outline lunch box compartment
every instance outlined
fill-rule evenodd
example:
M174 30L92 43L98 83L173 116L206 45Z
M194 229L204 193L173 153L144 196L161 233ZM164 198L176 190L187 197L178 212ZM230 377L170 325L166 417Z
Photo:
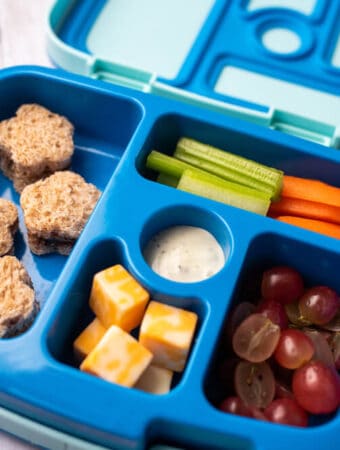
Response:
M74 125L74 135L75 149L70 169L84 177L86 181L95 184L102 192L113 175L118 164L141 121L144 113L142 105L133 100L93 89L48 76L37 76L28 72L1 80L0 87L1 106L0 111L0 121L14 116L18 107L25 103L37 103L49 109L53 112L63 115ZM19 230L15 237L15 254L22 259L31 277L37 293L37 299L42 306L45 302L66 261L66 257L54 254L38 256L32 254L26 244L27 240L27 235L20 203L20 195L14 190L12 181L0 173L0 196L12 200L18 206L20 223Z
M261 278L264 271L276 266L286 265L294 268L301 273L306 287L321 286L328 286L340 294L340 278L334 278L334 270L339 264L340 254L332 248L324 248L316 244L312 244L302 237L294 238L290 235L284 235L271 232L257 235L250 243L238 277L235 290L226 315L219 340L211 360L210 366L205 379L204 388L207 399L217 408L224 398L233 393L233 382L232 371L235 366L236 360L232 357L228 344L230 337L228 333L228 321L234 308L242 302L249 302L257 304L261 298ZM322 425L332 420L339 425L340 415L339 410L336 414L331 414L314 416L310 418L309 427L306 432L313 426ZM222 362L226 360L230 361L223 369ZM267 427L276 426L268 423Z
M139 173L148 179L155 181L157 174L146 168L146 159L151 150L155 150L171 156L174 152L178 141L181 137L188 137L229 152L284 171L286 174L310 178L316 178L336 186L340 185L338 174L340 163L339 151L324 149L324 147L312 144L306 146L287 139L274 139L274 133L257 127L255 128L240 126L240 122L221 121L217 124L209 120L209 116L204 120L178 114L166 114L157 118L136 159L136 166Z
M232 246L232 238L226 222L219 216L212 211L197 207L187 205L183 206L178 205L166 208L160 210L150 218L149 218L142 231L140 239L141 252L143 253L146 246L153 237L164 230L178 226L188 226L201 228L212 234L220 246L224 254L225 260L225 264L227 263L229 254Z
M75 367L78 371L80 362L76 357L73 350L73 343L76 338L95 317L89 306L90 295L93 278L96 273L117 264L122 265L139 282L138 276L134 274L124 250L124 245L117 239L106 239L95 242L82 252L81 258L78 262L73 272L72 283L66 293L59 301L57 312L50 324L46 338L47 347L53 358L60 362ZM200 333L200 329L207 313L207 306L197 298L176 297L150 289L148 286L142 286L150 293L150 300L160 301L165 304L191 311L199 315L191 350L193 351L194 343ZM185 372L185 368L181 373L174 373L171 389L179 384ZM139 332L139 326L129 332L138 340ZM186 364L186 367L190 361L190 352Z
M36 77L28 72L27 74L3 80L0 87L0 93L2 100L0 115L1 121L14 115L17 108L24 103L38 103L67 118L74 125L76 145L87 147L91 150L105 153L109 157L120 159L143 116L143 107L131 98L123 98L119 96L110 94L108 91L85 87L75 83L65 82L49 76ZM98 174L97 178L101 179Z

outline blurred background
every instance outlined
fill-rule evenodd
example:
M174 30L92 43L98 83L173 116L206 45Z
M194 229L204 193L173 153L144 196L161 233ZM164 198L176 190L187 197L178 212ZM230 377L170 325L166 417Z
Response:
M0 0L0 68L8 67L16 65L22 65L33 64L47 66L52 66L46 53L46 40L45 35L47 15L55 0Z
M46 22L49 11L55 0L0 0L0 69L18 65L31 65L52 66L46 52ZM25 443L20 440L0 431L0 450L29 450L38 448ZM0 417L0 430L2 426Z

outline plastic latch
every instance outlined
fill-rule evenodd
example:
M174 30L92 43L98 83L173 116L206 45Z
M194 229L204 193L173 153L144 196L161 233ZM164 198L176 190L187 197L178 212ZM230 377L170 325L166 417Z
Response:
M110 62L103 59L94 58L89 65L89 76L95 79L101 80L142 91L149 92L154 79L156 78L156 75L152 73L127 66Z

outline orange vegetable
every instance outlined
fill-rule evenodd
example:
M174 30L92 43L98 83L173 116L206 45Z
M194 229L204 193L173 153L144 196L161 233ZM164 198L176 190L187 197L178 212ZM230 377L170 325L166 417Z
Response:
M324 221L304 218L300 217L292 216L277 216L276 219L289 224L297 226L303 228L338 239L340 239L340 226L335 224Z
M270 207L268 215L272 217L283 216L294 216L301 217L335 223L340 225L340 207L323 203L306 200L298 198L283 197L277 202L273 202Z
M283 180L283 187L280 195L284 197L296 198L328 204L340 207L340 188L328 184L317 180L284 175Z

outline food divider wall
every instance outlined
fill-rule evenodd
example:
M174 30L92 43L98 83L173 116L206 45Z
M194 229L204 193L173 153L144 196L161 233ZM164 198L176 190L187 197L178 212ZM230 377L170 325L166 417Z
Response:
M31 328L21 336L0 341L0 405L40 423L104 447L142 449L154 444L170 444L186 448L268 449L273 448L312 448L316 440L326 449L336 448L340 424L339 413L318 419L305 430L223 413L217 408L218 394L214 368L219 355L224 326L231 308L242 301L243 292L255 275L275 264L292 264L311 283L328 285L340 292L340 283L337 273L340 257L338 241L246 211L189 194L155 182L155 176L145 166L147 156L153 148L170 155L180 136L189 136L299 176L314 177L339 187L340 156L335 149L325 149L319 145L204 109L122 87L112 86L61 72L31 67L2 71L0 81L1 119L11 116L21 103L36 102L68 117L75 125L75 157L72 167L104 192L70 256L32 256L26 247L24 229L21 223L22 238L18 238L16 255L22 258L37 290L41 311ZM122 264L150 293L152 299L196 313L198 321L191 350L184 372L175 376L169 394L155 395L110 383L78 370L72 355L72 342L94 316L87 305L94 273L114 264ZM177 283L160 277L147 265L142 250L153 234L173 225L190 225L204 228L211 232L222 247L226 260L224 267L213 277L197 283ZM1 196L20 202L10 182L1 175Z

